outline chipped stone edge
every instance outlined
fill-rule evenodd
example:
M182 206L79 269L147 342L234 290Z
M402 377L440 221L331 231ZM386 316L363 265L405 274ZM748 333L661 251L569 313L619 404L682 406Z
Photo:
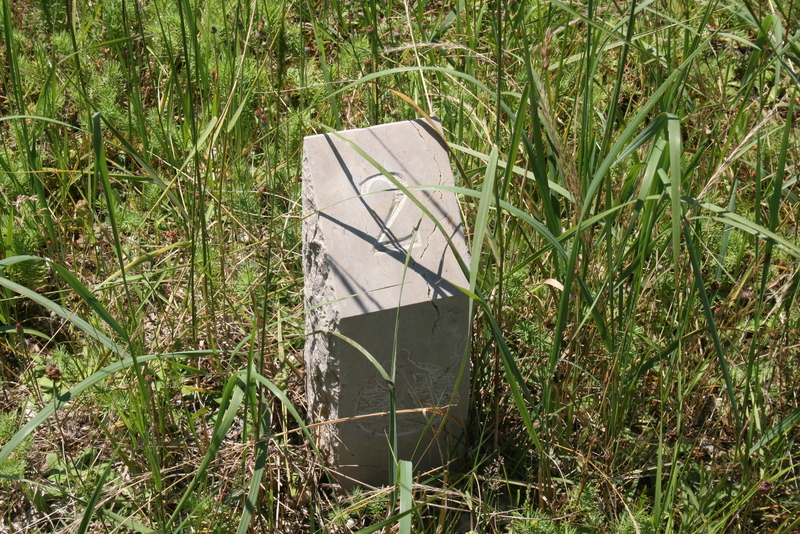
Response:
M338 353L338 338L326 332L334 332L339 330L340 317L331 276L325 241L318 222L319 213L311 177L311 172L307 150L304 145L302 173L303 222L302 229L302 250L304 279L305 329L306 335L305 350L306 390L310 419L316 423L338 419L340 388L339 371L339 360L330 356ZM334 461L334 448L337 441L336 425L319 425L314 431L318 448L324 459L330 464Z

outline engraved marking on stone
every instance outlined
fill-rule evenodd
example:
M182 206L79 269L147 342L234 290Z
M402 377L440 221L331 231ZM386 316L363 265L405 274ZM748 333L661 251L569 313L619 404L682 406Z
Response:
M448 404L450 396L455 387L455 376L445 368L434 364L423 364L412 361L410 351L402 348L398 353L398 362L396 371L396 410L423 408L432 408ZM356 415L364 415L389 412L389 389L385 382L376 371L370 380L360 392L356 407ZM422 431L426 426L429 417L423 412L397 414L397 434L402 435ZM357 425L370 434L384 436L388 433L388 416L376 416L359 420ZM442 418L435 409L435 415L431 425L434 430Z
M365 179L360 185L360 191L368 205L371 198L375 202L376 193L380 191L394 192L391 205L386 216L380 224L382 229L376 238L375 253L381 252L385 253L393 249L408 250L415 233L413 227L409 234L403 237L396 237L391 226L396 222L407 200L407 196L400 190L383 174L376 174ZM392 172L391 174L402 186L407 187L407 183L398 173ZM372 187L382 182L387 186L382 189L376 189ZM418 244L418 237L414 244ZM371 196L366 193L373 193Z

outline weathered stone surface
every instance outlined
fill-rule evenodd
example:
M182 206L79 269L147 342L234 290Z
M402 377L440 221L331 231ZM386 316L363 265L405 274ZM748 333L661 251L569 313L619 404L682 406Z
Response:
M455 287L468 285L453 249L468 263L468 251L454 193L414 188L423 185L453 186L453 177L446 150L437 132L424 120L416 120L305 138L303 169L303 253L307 335L306 350L307 395L312 419L316 422L338 421L317 427L318 446L345 486L355 480L374 485L388 483L389 387L376 368L360 350L330 332L336 332L358 343L390 373L392 354L397 354L395 379L399 459L412 460L420 470L442 465L460 438L468 403L469 367L466 355L470 324L467 298ZM348 141L354 144L413 194L438 222L451 241L451 246L435 222Z

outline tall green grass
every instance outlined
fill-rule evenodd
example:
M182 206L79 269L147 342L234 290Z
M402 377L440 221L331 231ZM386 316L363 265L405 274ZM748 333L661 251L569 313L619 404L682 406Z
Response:
M797 110L799 50L795 3L738 1L540 2L257 1L55 3L2 0L0 101L0 365L4 385L0 405L0 484L7 493L0 521L31 532L122 528L137 531L373 531L395 524L401 531L554 532L790 532L798 529L798 311ZM300 241L300 151L305 134L420 117L421 112L439 118L450 147L473 253L469 270L475 320L469 451L464 463L412 481L406 463L398 467L398 491L375 490L342 497L331 491L304 421Z

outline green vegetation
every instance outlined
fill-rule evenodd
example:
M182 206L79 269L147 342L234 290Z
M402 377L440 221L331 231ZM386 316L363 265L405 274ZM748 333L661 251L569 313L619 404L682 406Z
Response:
M637 2L302 0L106 0L95 2L0 0L0 448L0 526L19 532L342 532L396 528L402 532L796 532L800 527L800 411L798 146L800 43L795 0L646 0ZM420 111L438 116L449 140L470 239L478 242L470 445L465 460L394 491L384 488L343 498L331 490L304 425L300 183L302 138L308 134L420 117Z

